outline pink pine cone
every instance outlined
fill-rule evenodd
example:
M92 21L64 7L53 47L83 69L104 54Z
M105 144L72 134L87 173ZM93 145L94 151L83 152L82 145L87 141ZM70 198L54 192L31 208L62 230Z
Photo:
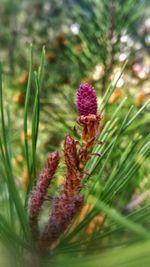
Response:
M96 115L97 113L97 99L95 91L93 87L87 83L83 83L85 84L81 84L77 92L77 109L80 115L82 115L86 116L90 114L92 114Z

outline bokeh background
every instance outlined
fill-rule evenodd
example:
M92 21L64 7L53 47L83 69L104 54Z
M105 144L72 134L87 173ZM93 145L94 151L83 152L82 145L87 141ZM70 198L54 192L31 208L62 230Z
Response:
M29 47L32 42L34 50L33 68L36 70L39 64L42 47L46 46L46 61L44 81L41 93L41 122L40 126L41 154L49 150L50 151L59 146L64 135L71 130L76 113L75 104L75 93L81 82L87 82L95 86L100 100L104 94L110 82L114 80L117 76L124 62L128 60L127 66L119 82L115 91L110 100L110 109L114 109L120 99L126 95L128 99L129 106L131 103L139 107L150 95L150 83L149 79L150 69L150 22L149 11L150 13L149 1L117 0L113 1L79 0L21 1L0 0L0 16L1 20L0 35L0 59L3 64L5 95L10 106L13 119L13 125L15 133L14 142L20 142L22 137L22 116L28 76ZM23 161L22 154L16 146L16 155L14 155L14 162L19 168L17 161Z
M9 122L9 113L11 117L11 134L8 138L12 144L11 159L16 183L22 195L26 192L28 177L24 147L24 139L28 138L29 145L32 140L32 122L33 106L35 95L35 82L32 78L30 102L28 113L28 134L24 138L23 123L25 98L29 73L30 46L33 45L33 70L38 70L43 46L45 47L45 62L44 77L40 94L40 119L36 161L37 175L41 170L47 154L57 148L63 156L63 142L65 135L69 133L78 138L74 128L77 115L75 100L76 91L82 81L94 85L98 98L99 107L110 84L116 80L126 61L126 66L103 113L102 128L112 117L122 100L127 96L127 100L118 115L116 124L120 126L132 104L136 113L150 96L150 2L145 0L46 0L40 1L30 0L0 0L0 59L3 69L3 87L5 108L8 113L8 124ZM138 164L142 161L142 167L132 174L132 180L113 200L114 207L125 214L145 204L149 204L150 167L148 158L139 158L138 153L139 149L138 140L146 140L150 127L150 111L147 106L134 125L130 127L117 144L117 148L109 160L102 178L102 185L106 182L112 167L116 164L131 141L134 143L128 157L129 161L134 164ZM58 185L63 180L64 164L61 164L58 176ZM127 205L135 199L140 199L137 205ZM112 133L107 141L109 143L116 129L114 124L114 129L111 129ZM107 237L102 245L107 246L108 242ZM126 234L122 237L125 241L128 237ZM149 227L150 222L146 221L145 225ZM112 236L109 242L115 243ZM0 206L4 206L2 200ZM2 186L1 195L3 190Z

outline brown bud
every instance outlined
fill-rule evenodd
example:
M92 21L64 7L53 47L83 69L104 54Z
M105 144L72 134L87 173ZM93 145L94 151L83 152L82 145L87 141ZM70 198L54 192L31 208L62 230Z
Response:
M76 169L77 169L78 158L77 154L76 141L69 135L67 135L65 139L64 146L64 150L65 162L67 166L67 168L72 170L72 171Z
M78 193L74 196L68 197L66 198L65 194L62 194L60 198L58 199L54 205L52 212L46 225L42 233L41 233L39 241L39 245L43 247L46 247L50 245L64 232L72 221L72 220L76 214L80 211L83 205L84 201L84 200L83 196Z
M34 237L34 238L38 231L36 230L35 232L35 224L37 224L37 218L41 209L41 207L45 199L46 194L47 194L49 186L54 175L59 162L59 155L57 151L54 152L50 154L49 154L46 164L40 177L34 190L33 191L29 200L28 209L29 215L29 219L32 233Z

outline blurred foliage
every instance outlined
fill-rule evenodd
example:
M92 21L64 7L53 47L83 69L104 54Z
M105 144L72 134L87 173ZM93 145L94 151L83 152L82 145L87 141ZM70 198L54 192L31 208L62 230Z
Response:
M86 197L87 206L79 216L73 228L69 229L64 235L52 253L59 261L51 260L49 265L56 266L84 265L91 266L149 266L150 261L148 251L149 241L143 243L143 239L149 239L149 179L150 167L149 163L150 153L149 133L150 123L150 109L147 101L150 95L150 82L149 78L150 70L150 36L149 1L137 0L64 0L38 1L0 0L0 9L1 24L0 33L0 58L3 70L3 103L1 94L1 110L0 165L1 169L0 180L0 237L4 244L16 243L20 247L31 251L26 212L24 206L31 184L27 185L32 178L33 172L37 178L45 161L47 152L59 149L62 154L64 136L69 133L78 139L78 133L73 129L76 121L75 94L80 83L84 81L92 84L97 91L99 108L103 115L102 124L102 132L100 138L104 143L101 147L95 146L94 151L102 154L101 158L93 158L87 163L86 170L90 174L85 177L85 184L84 193ZM64 169L63 164L58 171L53 191L62 184ZM29 52L31 42L34 48L29 58ZM101 221L105 217L105 225L101 228ZM43 45L45 46L41 58L41 52ZM126 67L122 67L127 59ZM42 80L40 87L37 83ZM71 255L76 258L71 260ZM2 119L5 118L5 126ZM86 254L97 254L91 256Z

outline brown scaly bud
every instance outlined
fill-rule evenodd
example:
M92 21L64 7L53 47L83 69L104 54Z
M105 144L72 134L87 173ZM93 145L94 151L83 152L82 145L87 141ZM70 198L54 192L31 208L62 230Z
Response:
M66 190L66 194L71 195L75 194L80 188L81 179L83 178L83 174L81 172L78 167L79 161L77 150L77 146L76 148L78 142L73 139L70 135L67 135L65 139L64 146L64 152L66 167L67 167L66 182L64 188Z
M92 151L93 146L97 140L100 133L100 122L101 116L99 115L90 114L86 116L81 115L83 116L78 117L77 121L83 128L82 134L83 146L80 152L79 159L79 165L80 169L83 169L86 163L90 157L91 149Z
M83 205L84 201L84 197L80 194L79 193L73 196L68 197L65 193L62 193L60 198L56 200L56 202L54 205L53 209L46 226L45 227L43 232L41 233L39 241L39 247L43 247L42 248L50 246L62 233L64 233L74 217L81 209Z
M48 221L40 237L39 241L39 245L44 247L49 245L59 237L67 228L76 214L79 212L81 207L83 206L84 200L83 196L79 192L81 185L81 180L83 177L83 175L78 168L78 156L76 147L77 143L70 135L67 135L65 139L64 146L64 153L65 161L67 169L66 180L62 191L60 197L57 198L51 213Z
M75 170L77 169L78 159L77 150L76 146L77 142L69 135L67 135L65 139L64 146L64 152L65 162L67 166L68 169Z
M29 217L29 221L33 237L35 240L37 237L38 232L37 219L39 214L46 195L51 181L58 165L59 161L59 155L57 151L54 152L50 154L49 154L46 164L34 190L31 195L28 206Z
M76 194L81 188L81 181L83 177L83 174L79 171L75 172L77 173L71 172L69 169L66 176L66 181L64 187L64 191L66 196L72 196Z
M86 116L81 115L83 116L78 117L77 121L80 125L84 127L83 129L82 136L84 142L88 149L90 149L93 145L94 143L97 139L99 135L100 131L100 122L101 116L99 115L90 114Z

